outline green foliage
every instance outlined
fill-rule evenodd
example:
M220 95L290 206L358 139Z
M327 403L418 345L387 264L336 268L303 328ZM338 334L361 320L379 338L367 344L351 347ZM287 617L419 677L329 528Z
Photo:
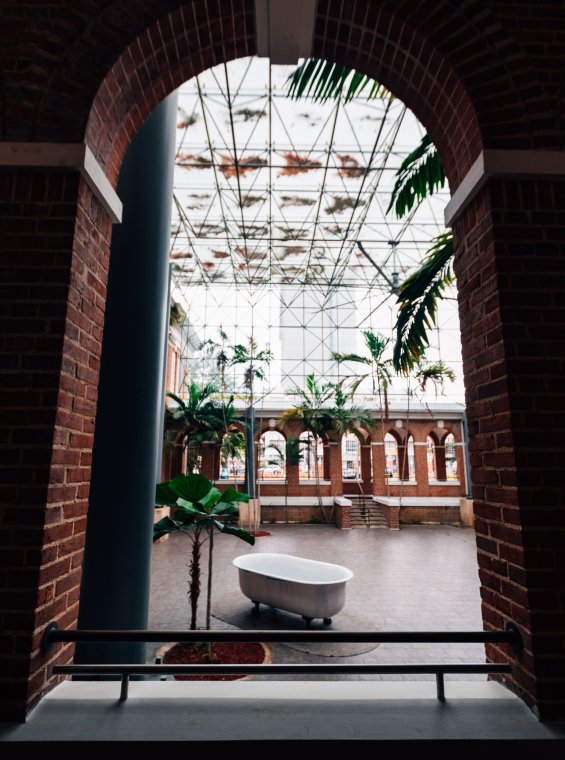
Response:
M306 431L310 432L317 439L332 426L327 406L334 393L334 386L330 383L319 383L312 372L311 374L307 375L305 381L306 387L303 389L296 385L288 391L288 395L296 396L300 400L294 407L285 411L279 419L279 426L283 427L288 421L297 419L301 420Z
M201 527L211 522L216 522L215 517L219 514L232 517L238 515L237 502L246 502L250 500L246 494L240 493L231 488L222 493L212 485L208 479L197 473L187 475L178 475L173 480L157 485L155 499L157 505L173 507L174 513L171 520L170 531L188 529L192 530L197 525ZM253 544L255 539L251 536L247 537L248 542Z
M156 485L155 503L159 506L165 505L172 507L172 515L163 518L154 524L153 542L174 531L181 531L190 538L193 544L189 575L189 596L191 607L191 629L196 629L197 610L200 591L200 568L201 547L206 537L209 541L209 558L208 595L206 616L208 629L210 618L211 577L213 538L214 531L232 535L252 545L256 542L254 536L245 530L228 523L235 520L239 513L238 502L248 502L250 497L230 487L222 493L206 478L200 474L178 475L170 481Z
M399 308L396 326L396 339L393 355L393 364L396 371L406 374L418 364L429 344L428 330L434 326L439 302L446 288L454 279L452 268L453 250L453 239L450 231L437 236L421 267L402 284L397 301Z
M370 377L372 381L373 394L382 399L386 418L388 415L388 391L391 381L391 369L392 363L390 359L385 358L386 351L391 341L378 333L373 333L370 329L362 332L369 356L361 356L354 353L348 354L332 353L333 358L339 363L347 362L352 363L360 363L370 367L370 371L357 376L350 392L354 393L361 382Z
M418 371L414 375L418 382L421 390L425 391L428 383L432 382L436 389L443 389L445 379L449 379L452 383L455 379L455 372L441 360L434 363L424 365L419 367Z
M171 392L166 395L175 401L175 406L166 407L165 418L166 445L176 445L180 440L187 451L187 463L188 471L192 472L198 464L200 448L204 441L217 441L221 433L228 433L237 419L233 395L227 400L219 400L213 397L218 391L212 383L201 386L192 381L189 386L186 400Z
M394 207L397 217L403 217L417 204L425 198L444 186L446 177L439 155L429 136L425 134L420 143L403 161L396 175L396 180L387 209L387 213Z
M298 465L301 457L301 442L299 438L295 436L290 436L286 439L285 446L286 462L287 466Z
M356 71L333 62L317 58L308 58L289 75L286 83L288 87L288 96L293 99L298 99L304 97L311 97L316 102L323 103L331 99L336 99L343 94L346 103L367 90L367 100L379 98L392 97L388 90L373 79Z

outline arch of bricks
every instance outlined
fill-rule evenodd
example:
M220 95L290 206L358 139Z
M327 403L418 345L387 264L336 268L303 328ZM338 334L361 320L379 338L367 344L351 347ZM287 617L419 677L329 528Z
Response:
M413 419L402 432L412 437L414 444L414 478L409 484L386 480L383 438L387 432L396 433L393 421L387 421L383 427L377 425L373 434L359 430L359 454L361 469L359 482L343 479L341 445L334 447L325 444L322 476L318 485L313 482L301 480L299 476L299 464L286 464L284 473L277 479L261 481L260 497L285 497L291 500L295 497L308 497L310 504L300 503L290 510L290 522L298 522L320 517L316 506L318 493L323 497L349 496L358 497L362 494L365 498L410 496L421 498L421 506L404 507L404 516L400 515L400 507L394 513L394 528L401 522L459 522L459 514L440 506L425 506L429 497L464 497L467 492L462 433L459 421L448 422L448 427L443 430L442 441L450 432L454 434L458 479L452 482L446 479L444 459L443 474L431 483L428 475L426 438L433 429L431 421ZM215 482L220 491L235 484L229 480L220 480L220 443L203 444L202 451L201 473ZM266 522L286 521L289 517L288 506L270 506L262 512ZM306 430L298 419L277 430L285 440L292 436L297 438ZM168 479L182 472L182 463L177 457L176 466L171 468L170 459L164 458L162 478ZM272 432L267 422L262 422L256 434L256 444L264 433ZM438 443L433 454L440 459L444 454L443 444ZM342 436L338 436L336 442L341 444ZM256 455L256 472L259 463ZM240 486L245 490L244 481Z
M514 662L511 686L544 719L565 719L565 655L562 644L564 609L563 365L565 184L559 175L530 169L524 176L487 176L454 222L456 261L484 626L500 628L511 618L522 630L526 648L517 658L505 648L488 647L488 657ZM109 213L74 169L11 165L5 154L0 178L3 315L0 435L7 454L2 459L0 540L2 605L0 701L3 719L20 719L55 682L47 676L49 661L39 648L44 625L55 618L63 628L76 624L87 508L111 228ZM318 0L313 52L374 75L415 112L437 145L454 193L484 149L543 151L561 149L564 122L562 66L565 53L565 26L557 3L437 0L432 7L424 0ZM147 0L141 5L121 0L74 3L4 0L0 30L0 134L2 143L87 143L113 186L132 135L159 101L183 81L209 66L255 52L254 5L251 0ZM53 658L68 662L72 649L59 646Z

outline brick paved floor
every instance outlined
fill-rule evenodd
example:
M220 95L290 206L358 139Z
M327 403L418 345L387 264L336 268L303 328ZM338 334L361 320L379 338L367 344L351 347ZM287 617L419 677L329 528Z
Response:
M324 525L262 525L273 535L257 538L254 548L232 536L215 534L212 610L212 629L301 629L305 625L299 616L262 606L259 615L253 614L251 602L240 592L237 570L231 562L236 556L251 552L280 552L346 565L355 575L348 583L345 607L334 617L333 630L482 630L480 595L474 531L468 528L432 525L404 526L398 531L356 529L347 531ZM357 645L343 644L275 644L273 662L328 662L330 657L339 662L409 663L414 662L484 662L483 644L444 644L440 645L408 644ZM173 534L168 540L153 546L152 578L149 627L157 629L187 629L189 617L187 582L190 541L185 535ZM339 678L398 680L434 679L434 676L366 676L352 675ZM199 625L204 625L206 568L206 551L204 557L202 592L199 607ZM451 676L456 680L484 680L486 675ZM152 662L159 645L148 645L148 661ZM299 680L300 676L287 675L283 678ZM332 679L336 676L317 676Z

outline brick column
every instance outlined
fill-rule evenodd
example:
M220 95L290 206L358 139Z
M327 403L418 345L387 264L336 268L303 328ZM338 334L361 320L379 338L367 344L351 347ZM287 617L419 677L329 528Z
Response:
M46 689L48 665L54 661L69 662L71 646L58 647L47 657L39 649L45 624L56 619L62 627L76 627L98 382L111 219L76 172L3 169L0 173L0 195L2 199L0 277L3 296L3 325L0 334L0 373L3 377L0 398L0 497L0 603L3 624L0 636L0 720L20 720Z
M328 446L329 458L330 493L332 497L343 495L342 462L341 441L330 441Z
M384 443L383 441L374 441L371 445L373 464L373 495L386 495L386 480L385 473L386 467Z
M365 445L361 445L360 460L361 458L361 474L362 486L364 494L369 495L372 493L372 473L371 460L372 456L370 443Z
M436 476L436 479L444 481L446 480L446 472L445 449L444 441L446 436L442 436L441 443L436 444L434 447L434 452Z
M417 490L419 495L429 495L429 484L427 462L427 449L426 442L418 441L414 440L414 460L415 476L418 487Z
M201 474L212 481L217 481L219 477L220 459L220 445L214 442L208 441L202 443L201 451L202 455Z
M330 481L331 477L330 476L330 447L328 443L324 441L323 450L323 479L326 481Z
M491 179L465 210L454 228L459 304L476 530L482 592L482 611L486 628L503 628L508 620L515 620L524 635L525 650L517 657L506 647L487 646L488 659L513 660L512 685L544 720L562 719L565 714L565 651L563 647L565 556L565 490L564 481L565 441L563 359L565 320L565 182L557 180Z

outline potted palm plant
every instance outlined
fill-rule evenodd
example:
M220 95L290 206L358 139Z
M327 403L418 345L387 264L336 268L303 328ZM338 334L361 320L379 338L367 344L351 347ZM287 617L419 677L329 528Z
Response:
M171 513L154 524L153 541L173 532L180 532L188 538L191 544L188 582L190 611L190 630L197 630L198 604L201 591L202 561L202 551L205 541L208 546L208 563L205 622L205 630L210 630L211 616L214 537L217 532L234 536L252 545L256 542L254 536L236 525L239 504L248 500L248 496L229 487L222 494L208 479L197 473L179 475L170 481L158 484L156 488L155 501L157 506L164 505L171 507ZM229 647L204 642L196 643L175 644L162 650L162 658L166 663L183 662L200 663L224 661L225 656L234 658L234 645ZM262 645L256 645L256 661L263 662L266 650Z

